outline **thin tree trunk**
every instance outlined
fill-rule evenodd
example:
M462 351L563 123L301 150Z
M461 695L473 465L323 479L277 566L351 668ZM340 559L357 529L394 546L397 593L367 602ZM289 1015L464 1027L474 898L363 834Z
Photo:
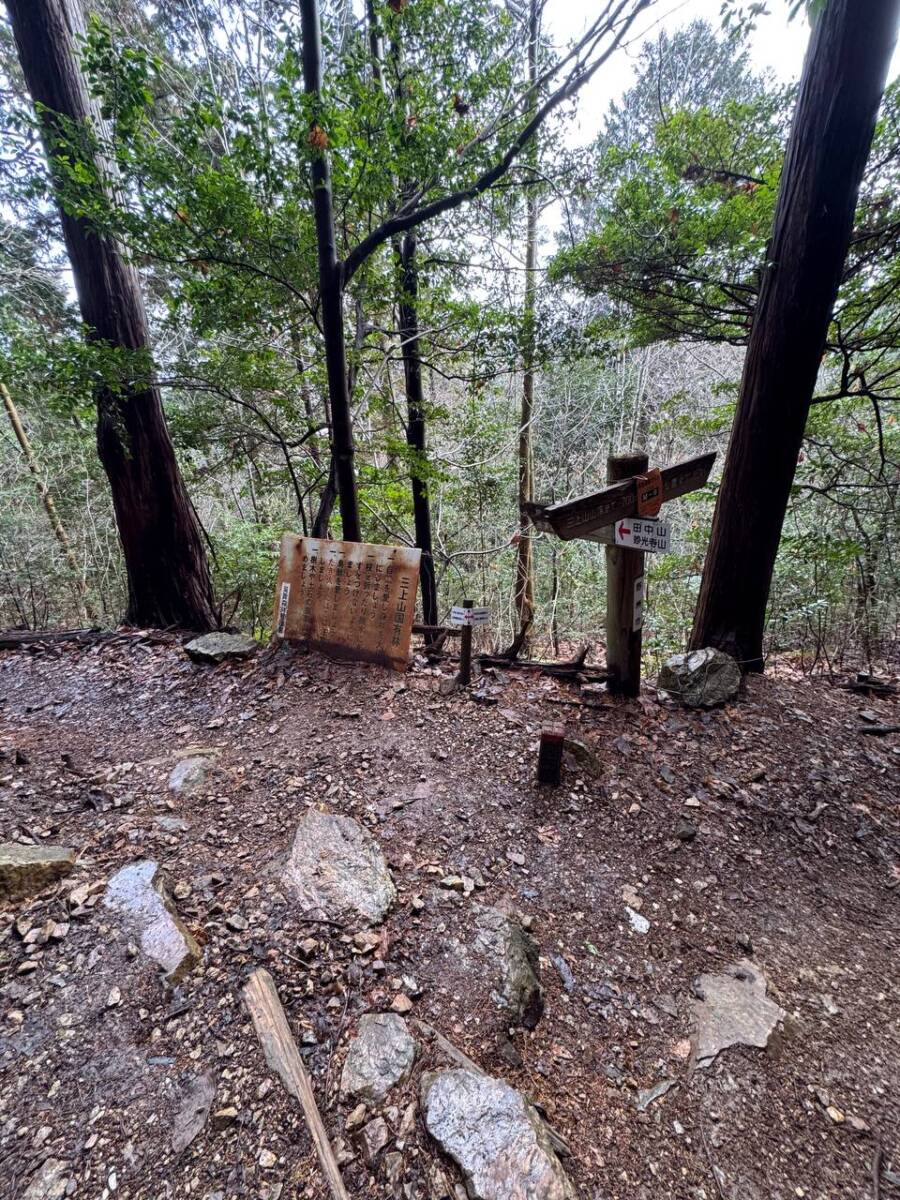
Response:
M525 278L523 316L522 393L518 445L518 496L519 522L515 582L515 603L520 633L532 624L534 613L533 544L526 508L534 499L533 440L534 391L538 197L533 185L527 196ZM528 32L528 79L533 90L536 84L539 25L539 0L530 0ZM528 161L531 168L536 168L538 152L536 134L529 145ZM537 98L532 89L530 113L536 110Z
M396 263L396 301L407 410L405 433L411 452L410 478L416 546L421 550L420 577L423 623L434 626L438 625L438 602L430 503L426 473L426 422L419 326L419 289L416 229L393 240ZM383 65L383 41L374 2L367 0L367 17L373 77L386 94L387 90ZM404 121L407 110L403 98L403 78L400 43L393 40L391 47L392 59L398 83L395 101ZM405 197L413 190L408 182L394 184Z
M416 546L421 550L420 583L424 624L437 626L438 609L429 494L425 475L426 455L426 425L419 332L418 303L417 240L414 229L403 237L397 247L398 267L398 311L407 408L406 439L412 453L411 484Z
M201 528L184 486L166 425L159 390L145 382L137 381L116 389L101 383L96 390L98 452L108 477L127 571L129 594L127 619L134 624L210 629L217 625L217 614ZM71 137L55 115L60 114L84 140L80 150L107 188L115 186L112 170L92 144L95 137L103 137L103 125L77 63L77 41L85 29L77 0L6 0L25 80L38 109L51 172L60 185L54 154L61 140L68 141L67 153L71 153ZM84 221L69 214L59 201L61 223L88 338L130 351L149 351L149 333L138 277L115 240L92 230Z
M73 574L80 617L82 621L96 622L97 616L88 598L83 573L72 549L71 543L60 518L51 492L44 482L31 445L11 395L4 384L0 382L0 392L13 430L22 450L27 467L35 479L36 489L47 514L52 529Z
M325 346L326 368L331 409L331 446L334 463L334 479L340 507L343 540L357 542L361 540L354 461L355 454L348 383L343 314L343 265L337 258L327 133L314 111L309 137L312 154L311 175L317 244L321 317ZM322 79L322 49L318 0L300 0L304 86L317 108L321 101Z
M828 0L815 25L806 57L778 195L773 236L769 247L745 362L736 417L715 512L710 545L691 638L693 648L711 645L732 654L746 670L761 670L766 605L783 524L810 405L853 224L858 191L867 158L895 38L900 0Z

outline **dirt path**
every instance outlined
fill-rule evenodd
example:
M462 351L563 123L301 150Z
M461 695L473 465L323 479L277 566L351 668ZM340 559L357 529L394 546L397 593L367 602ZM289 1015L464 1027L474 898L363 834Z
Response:
M657 701L579 703L577 691L539 677L495 679L495 706L440 695L438 675L422 668L404 676L307 657L210 668L191 665L177 647L135 645L0 655L0 841L27 838L77 847L78 871L54 891L1 912L0 1196L23 1198L52 1160L76 1197L199 1198L325 1196L300 1110L269 1079L239 991L252 967L264 964L276 979L354 1197L451 1197L459 1176L438 1155L411 1104L432 1051L426 1046L413 1077L386 1105L390 1142L370 1164L349 1131L337 1086L348 1037L361 1013L389 1008L397 994L485 1069L508 1080L538 1104L573 1148L567 1169L586 1200L873 1197L876 1159L881 1197L900 1194L900 737L861 738L859 711L896 723L896 706L797 679L752 679L742 701L712 714L687 713ZM279 869L300 816L313 804L355 817L382 843L399 892L377 947L363 954L347 932L308 921L280 885ZM112 871L139 857L161 862L180 913L204 948L204 962L172 994L96 899ZM500 905L523 916L540 948L546 1011L535 1031L508 1034L461 953L482 904ZM770 996L789 1015L767 1049L731 1048L702 1070L689 1060L694 980L746 957L766 974ZM540 789L532 783L539 726L561 720L597 757L568 766L562 789ZM214 1081L216 1113L181 1154L171 1146L176 1114L204 1072ZM175 796L166 785L175 762L193 753L212 764L195 794ZM440 884L447 875L467 875L481 885L468 897ZM638 1112L638 1093L670 1079L676 1086ZM85 882L98 888L74 916L67 892ZM27 933L58 922L45 944ZM650 926L635 930L625 900Z

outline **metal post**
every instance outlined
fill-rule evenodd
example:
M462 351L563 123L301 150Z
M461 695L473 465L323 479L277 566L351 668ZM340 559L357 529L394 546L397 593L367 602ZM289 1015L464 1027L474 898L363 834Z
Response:
M460 665L457 681L460 686L468 686L471 680L472 641L473 629L472 625L467 623L462 626L461 632ZM470 609L474 607L474 601L470 599L464 599L462 605L463 609Z
M606 546L607 592L606 631L607 635L607 664L611 677L608 685L611 692L629 697L636 697L640 690L644 581L644 552L618 546ZM646 472L649 460L645 453L633 452L628 454L609 456L607 462L607 482L612 483Z

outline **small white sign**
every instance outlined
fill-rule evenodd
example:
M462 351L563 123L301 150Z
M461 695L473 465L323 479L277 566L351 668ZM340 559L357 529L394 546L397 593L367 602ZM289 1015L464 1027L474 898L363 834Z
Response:
M485 607L475 607L468 609L461 606L453 606L450 615L450 624L457 627L466 625L475 626L488 624L490 619L489 609Z
M621 546L643 551L664 553L670 551L670 527L667 521L649 518L624 518L615 525L615 544Z
M643 611L645 591L645 577L640 575L634 582L633 610L632 629L636 631L641 629L643 624Z
M284 582L281 587L279 599L277 626L276 628L278 636L284 636L291 588L290 582Z

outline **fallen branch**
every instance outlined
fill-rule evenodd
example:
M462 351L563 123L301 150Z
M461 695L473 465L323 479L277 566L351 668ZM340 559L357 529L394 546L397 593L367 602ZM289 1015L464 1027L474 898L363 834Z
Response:
M867 673L860 672L855 680L835 685L840 689L862 694L891 695L897 694L898 690L897 686L885 679L880 679Z
M287 1091L299 1101L316 1148L317 1154L334 1200L349 1200L338 1165L316 1103L310 1079L293 1038L272 977L266 970L260 969L253 972L243 990L243 998L251 1017L267 1063L278 1075Z
M885 725L869 725L858 727L858 733L879 736L883 736L891 733L900 732L900 724L889 724Z
M0 631L0 650L15 650L36 646L72 643L82 645L106 644L128 642L135 643L170 644L176 640L176 635L160 630L147 630L125 631L90 629L79 629L75 630L49 630L45 631L19 630Z
M590 647L585 645L574 660L559 663L530 660L510 659L502 655L483 654L478 656L481 667L494 667L502 669L523 670L535 670L557 678L595 682L602 682L610 679L610 673L603 668L586 665L585 661Z

